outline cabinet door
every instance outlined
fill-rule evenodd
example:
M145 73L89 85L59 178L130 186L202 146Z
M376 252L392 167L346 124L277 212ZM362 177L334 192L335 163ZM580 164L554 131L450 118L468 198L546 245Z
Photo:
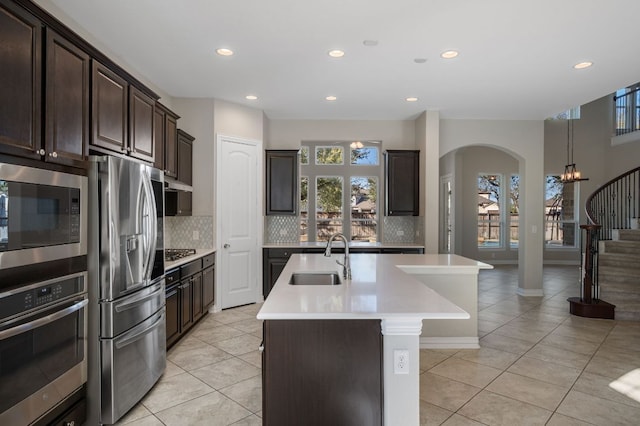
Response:
M166 332L167 348L176 341L180 334L181 317L180 316L180 304L179 289L177 285L171 289L167 289L166 300Z
M154 167L160 170L164 170L165 154L164 156L165 138L165 127L166 113L164 109L160 104L156 103L154 111L153 130L154 156Z
M165 164L164 168L166 176L177 178L178 163L177 160L177 118L176 118L168 113L166 114L165 129L165 149L164 153L165 157Z
M46 50L47 63L46 70L46 112L45 161L81 167L85 167L89 141L89 105L90 59L89 55L50 29L47 29Z
M91 144L100 147L120 152L127 152L127 126L128 104L127 85L126 81L101 64L94 61L93 66L93 75L92 98L93 132Z
M269 258L266 266L268 271L267 274L268 280L263 287L263 294L265 298L267 297L283 270L288 260L289 259L277 258Z
M192 192L178 191L177 196L177 203L178 207L177 214L179 216L192 216Z
M192 172L193 138L182 130L178 130L177 136L178 156L178 174L177 179L182 182L188 185L192 185Z
M0 5L0 142L0 152L32 158L41 158L41 122L42 100L41 90L42 78L42 53L41 22L33 16L12 3L3 1Z
M385 192L386 216L417 216L419 213L419 151L407 151L392 150L385 152L385 173L386 179Z
M215 270L213 266L204 270L202 274L203 288L203 309L205 310L209 308L214 302L215 276Z
M154 122L154 110L155 100L133 87L129 86L129 150L131 156L145 161L154 162L154 143L153 138Z
M202 273L197 273L192 277L193 295L193 306L192 310L193 314L193 320L194 322L201 318L204 312L203 305L203 288Z
M266 215L296 215L298 203L298 151L294 150L270 150L266 152Z
M192 310L193 304L193 287L191 278L186 278L188 279L183 280L180 286L181 300L181 332L184 333L193 323L193 314Z

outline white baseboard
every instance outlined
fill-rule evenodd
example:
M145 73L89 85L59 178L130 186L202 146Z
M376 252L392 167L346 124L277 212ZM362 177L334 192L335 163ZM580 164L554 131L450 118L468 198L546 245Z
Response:
M543 297L544 295L543 289L523 289L519 287L517 289L517 294L521 296L530 297Z
M420 337L420 349L476 349L480 348L478 337Z

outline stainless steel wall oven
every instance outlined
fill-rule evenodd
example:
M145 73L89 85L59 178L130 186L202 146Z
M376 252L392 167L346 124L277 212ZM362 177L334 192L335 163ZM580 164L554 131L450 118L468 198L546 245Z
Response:
M0 294L0 425L26 425L36 422L84 385L87 379L87 314L86 271L18 287ZM78 420L83 420L83 414Z

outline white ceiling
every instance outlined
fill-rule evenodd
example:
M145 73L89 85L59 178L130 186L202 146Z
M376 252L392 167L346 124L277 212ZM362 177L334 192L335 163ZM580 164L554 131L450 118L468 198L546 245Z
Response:
M635 17L640 16L640 1L632 0L380 0L38 0L39 5L55 4L130 66L172 97L213 97L262 109L271 119L412 119L425 110L438 109L445 118L543 119L574 106L583 104L640 80L640 55ZM461 54L451 61L439 58L441 51L456 49ZM219 47L232 48L236 55L221 58L213 52ZM344 58L334 59L326 54L334 47L346 51ZM573 64L592 60L593 67L575 71ZM377 47L364 46L363 40L378 40ZM258 101L245 100L247 93L259 96ZM337 102L325 101L326 95L337 95ZM420 98L412 104L404 100L411 96ZM426 63L415 63L414 58L426 58Z

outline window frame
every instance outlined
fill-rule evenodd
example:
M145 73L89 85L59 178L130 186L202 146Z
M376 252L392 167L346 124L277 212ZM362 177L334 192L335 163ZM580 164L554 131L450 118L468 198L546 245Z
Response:
M384 193L381 186L383 182L382 145L380 141L362 141L362 147L351 147L352 141L302 141L301 149L309 148L308 164L300 164L300 176L299 185L302 185L302 177L308 178L308 191L307 198L308 208L306 218L301 216L299 221L300 241L304 241L302 230L306 224L306 242L321 242L318 238L317 201L316 187L317 183L317 177L341 177L343 182L342 195L343 199L342 208L342 232L350 242L353 235L352 230L351 179L362 177L377 177L376 192L375 221L376 230L375 235L375 241L380 241L382 233L382 225L379 214L381 200L380 195ZM332 148L340 146L343 150L343 164L317 164L316 153L316 148ZM376 164L351 164L351 149L359 149L364 147L371 147L376 148L377 152Z

